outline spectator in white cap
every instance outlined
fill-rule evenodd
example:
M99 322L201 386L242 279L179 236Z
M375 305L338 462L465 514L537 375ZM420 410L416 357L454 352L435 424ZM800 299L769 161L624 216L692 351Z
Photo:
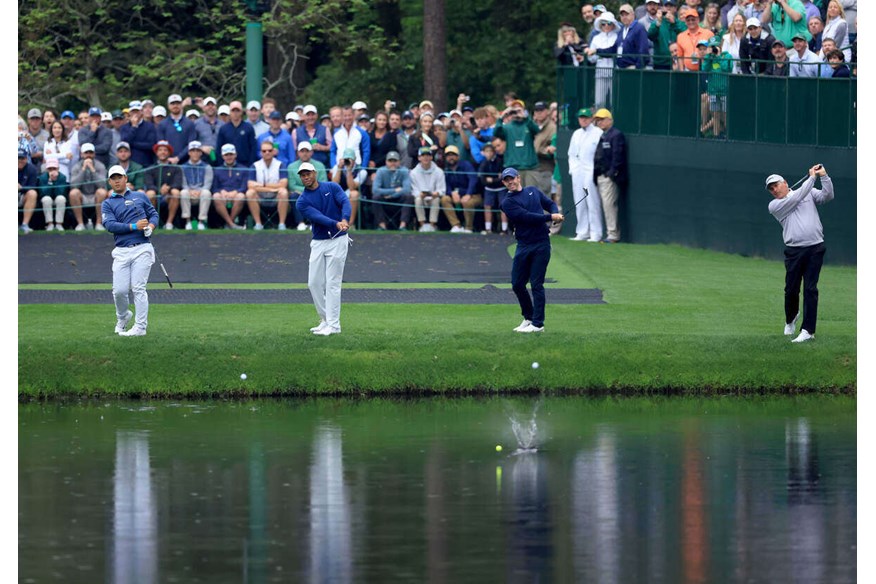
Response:
M217 111L219 118L221 122L226 123L230 121L230 107L227 103L219 106Z
M248 178L250 174L250 170L237 162L236 157L236 147L231 143L222 145L220 153L224 163L215 168L213 184L213 190L214 208L225 223L225 229L245 229L245 225L239 225L235 222L243 209Z
M818 282L825 252L824 236L817 206L833 200L834 196L832 181L821 164L816 164L808 170L809 176L797 190L791 190L785 180L778 174L770 175L766 180L766 189L775 199L769 203L769 211L782 225L783 239L786 246L784 254L786 271L784 294L785 318L784 335L793 336L800 316L799 305L800 288L802 282L804 303L802 327L799 334L792 342L798 343L815 339L818 304ZM816 177L820 177L822 189L814 189Z
M95 224L99 226L103 223L100 211L101 204L108 194L106 189L107 169L105 165L95 157L95 146L90 143L83 143L80 149L82 158L71 168L71 182L73 187L70 191L70 202L77 224L75 230L80 232L86 228L83 222L83 206L95 207Z
M132 160L132 154L130 145L126 142L122 141L116 145L115 154L118 166L125 170L128 180L128 188L131 190L143 191L145 187L145 179L143 166ZM101 226L98 230L102 230Z
M211 189L213 181L213 168L202 160L203 153L201 142L193 141L188 144L189 158L188 163L182 167L183 181L182 188L180 192L180 206L181 216L184 221L186 230L192 230L191 209L193 203L199 207L197 230L206 230L212 195Z
M185 116L193 122L193 123L197 121L200 117L201 116L200 112L196 109L190 109L186 112Z
M167 117L167 111L165 107L159 105L154 108L152 112L153 115L152 120L156 128L156 131L161 122Z
M297 229L300 231L306 230L307 226L301 214L298 210L295 204L303 191L304 186L298 174L299 169L303 163L308 163L314 167L318 181L325 182L329 180L325 166L313 157L314 153L312 144L308 141L302 141L298 144L297 151L297 160L288 166L288 185L290 202L297 224Z
M129 112L129 121L122 126L120 130L121 140L129 144L131 151L131 159L138 164L145 168L150 166L154 163L155 157L152 148L157 141L155 126L144 118L141 101L131 101L128 106Z
M174 154L170 156L167 162L171 164L186 164L189 158L187 145L198 138L194 123L183 115L183 98L178 94L173 94L168 97L169 115L157 126L157 141L167 141L171 146Z
M217 100L213 97L207 97L202 102L203 115L195 122L195 126L198 140L201 144L201 148L205 155L209 156L210 164L215 164L218 158L216 151L216 147L219 129L224 123L217 114Z
M143 98L140 102L142 106L142 115L144 120L154 124L154 109L155 105L154 101L148 98Z
M741 60L740 65L743 74L763 74L769 65L769 61L773 60L772 51L772 46L775 40L773 36L763 31L760 19L751 16L746 22L747 36L740 41L739 55Z
M43 150L45 142L50 138L49 132L43 127L42 120L42 111L38 108L31 108L28 112L28 116L27 123L28 131L38 147L38 152L32 153L31 157L34 163L40 164L43 160Z
M46 225L46 231L65 231L63 226L69 189L69 184L59 170L59 163L55 157L46 161L46 171L38 177L36 188L42 204Z
M357 101L352 104L352 108L354 113L354 117L357 119L362 115L367 113L367 105L362 101Z
M246 104L246 115L247 121L253 128L255 135L258 136L269 130L269 127L267 123L261 119L261 105L259 101L251 100Z
M313 160L321 163L326 168L330 165L331 135L324 125L318 123L318 111L315 105L309 104L303 107L303 122L295 131L293 135L294 141L296 145L300 145L303 141L307 141L312 145Z

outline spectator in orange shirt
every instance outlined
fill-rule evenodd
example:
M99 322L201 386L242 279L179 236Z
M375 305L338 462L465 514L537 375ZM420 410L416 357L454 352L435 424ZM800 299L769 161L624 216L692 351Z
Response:
M683 70L690 71L700 71L700 60L696 58L696 47L698 42L702 40L709 41L713 35L711 31L700 27L700 21L696 10L688 7L682 10L680 16L687 26L687 30L678 34L676 42L678 46L678 54Z

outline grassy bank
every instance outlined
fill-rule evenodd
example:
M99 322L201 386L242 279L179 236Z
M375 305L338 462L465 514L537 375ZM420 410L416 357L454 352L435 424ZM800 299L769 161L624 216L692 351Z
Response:
M782 334L782 291L784 272L782 263L670 246L593 245L556 240L549 275L557 281L552 287L602 288L606 305L562 306L549 304L545 334L528 336L511 332L521 319L515 306L480 306L345 304L342 313L343 334L321 339L306 332L317 321L311 305L152 305L149 334L141 338L120 338L112 333L114 318L108 290L106 306L29 305L19 307L19 394L23 397L74 395L235 395L319 393L514 391L533 389L644 392L667 390L712 393L767 391L854 391L856 384L856 269L826 266L822 273L817 341L793 346Z

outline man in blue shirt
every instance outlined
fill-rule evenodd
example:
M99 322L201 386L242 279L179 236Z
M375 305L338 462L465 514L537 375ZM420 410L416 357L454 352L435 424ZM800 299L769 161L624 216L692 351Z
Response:
M279 111L275 110L269 114L268 119L269 130L263 133L257 137L257 141L260 147L264 141L272 142L276 148L276 158L287 166L296 160L295 147L294 149L292 138L289 132L281 126L283 121L282 115Z
M29 224L36 206L37 200L37 190L38 170L35 165L28 161L28 152L22 149L18 151L18 176L19 198L19 205L23 207L23 217L20 229L23 234L29 234L32 230Z
M333 182L318 182L314 165L302 162L297 172L305 188L295 206L311 225L312 237L309 263L308 284L320 321L318 325L310 329L313 334L323 336L340 333L341 286L349 242L347 232L350 226L351 205L341 186Z
M112 253L113 260L113 294L117 319L115 332L121 336L145 336L148 322L148 298L146 287L151 269L155 261L155 254L149 238L159 221L158 213L143 192L128 190L126 170L117 165L110 168L108 174L112 193L101 205L104 228L114 236L115 247ZM129 330L125 330L134 315L129 309L129 293L133 293L136 317L134 326Z
M237 162L235 145L229 143L221 146L221 156L224 164L215 169L212 188L213 192L214 206L219 216L226 222L225 229L245 229L245 225L238 225L235 221L243 208L248 184L248 180L251 175L251 170Z
M243 119L243 109L240 101L232 101L229 105L230 110L229 121L218 130L217 147L220 151L225 144L234 144L238 162L248 168L259 159L259 147L256 140L256 135L252 125Z
M473 231L475 209L481 206L483 202L483 196L478 191L477 172L471 163L460 159L459 151L456 146L450 145L444 149L445 163L444 169L446 185L446 194L441 197L441 203L444 213L451 225L451 233L472 233ZM465 222L465 228L461 226L455 210L456 205L462 205Z
M174 154L166 160L170 164L186 164L189 158L187 145L191 142L197 140L197 131L193 122L183 115L182 97L177 94L173 94L168 97L168 105L169 115L157 126L157 140L166 140L172 147Z
M409 172L407 168L400 167L400 154L395 151L390 151L386 157L386 166L379 168L375 174L372 189L374 219L378 226L378 230L386 230L387 226L386 208L383 202L390 202L397 205L401 204L401 213L399 225L399 231L405 231L410 220L414 203L414 197L412 193Z
M517 245L512 268L512 288L518 299L524 321L513 330L523 333L544 332L545 304L544 279L551 254L548 221L561 222L565 219L558 211L557 204L535 187L523 188L517 169L507 168L502 172L501 181L509 192L501 204L502 210L514 226ZM532 298L526 288L528 280L532 291Z

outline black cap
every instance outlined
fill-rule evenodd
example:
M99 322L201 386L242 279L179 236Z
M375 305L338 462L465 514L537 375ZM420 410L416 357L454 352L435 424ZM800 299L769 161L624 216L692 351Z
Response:
M402 117L404 119L414 119L414 115L413 114L410 110L407 110L403 112Z
M548 105L545 102L539 101L534 104L534 110L537 111L541 111L547 109L548 109Z
M785 44L782 40L777 39L773 42L772 46L780 45L784 48L787 48Z

